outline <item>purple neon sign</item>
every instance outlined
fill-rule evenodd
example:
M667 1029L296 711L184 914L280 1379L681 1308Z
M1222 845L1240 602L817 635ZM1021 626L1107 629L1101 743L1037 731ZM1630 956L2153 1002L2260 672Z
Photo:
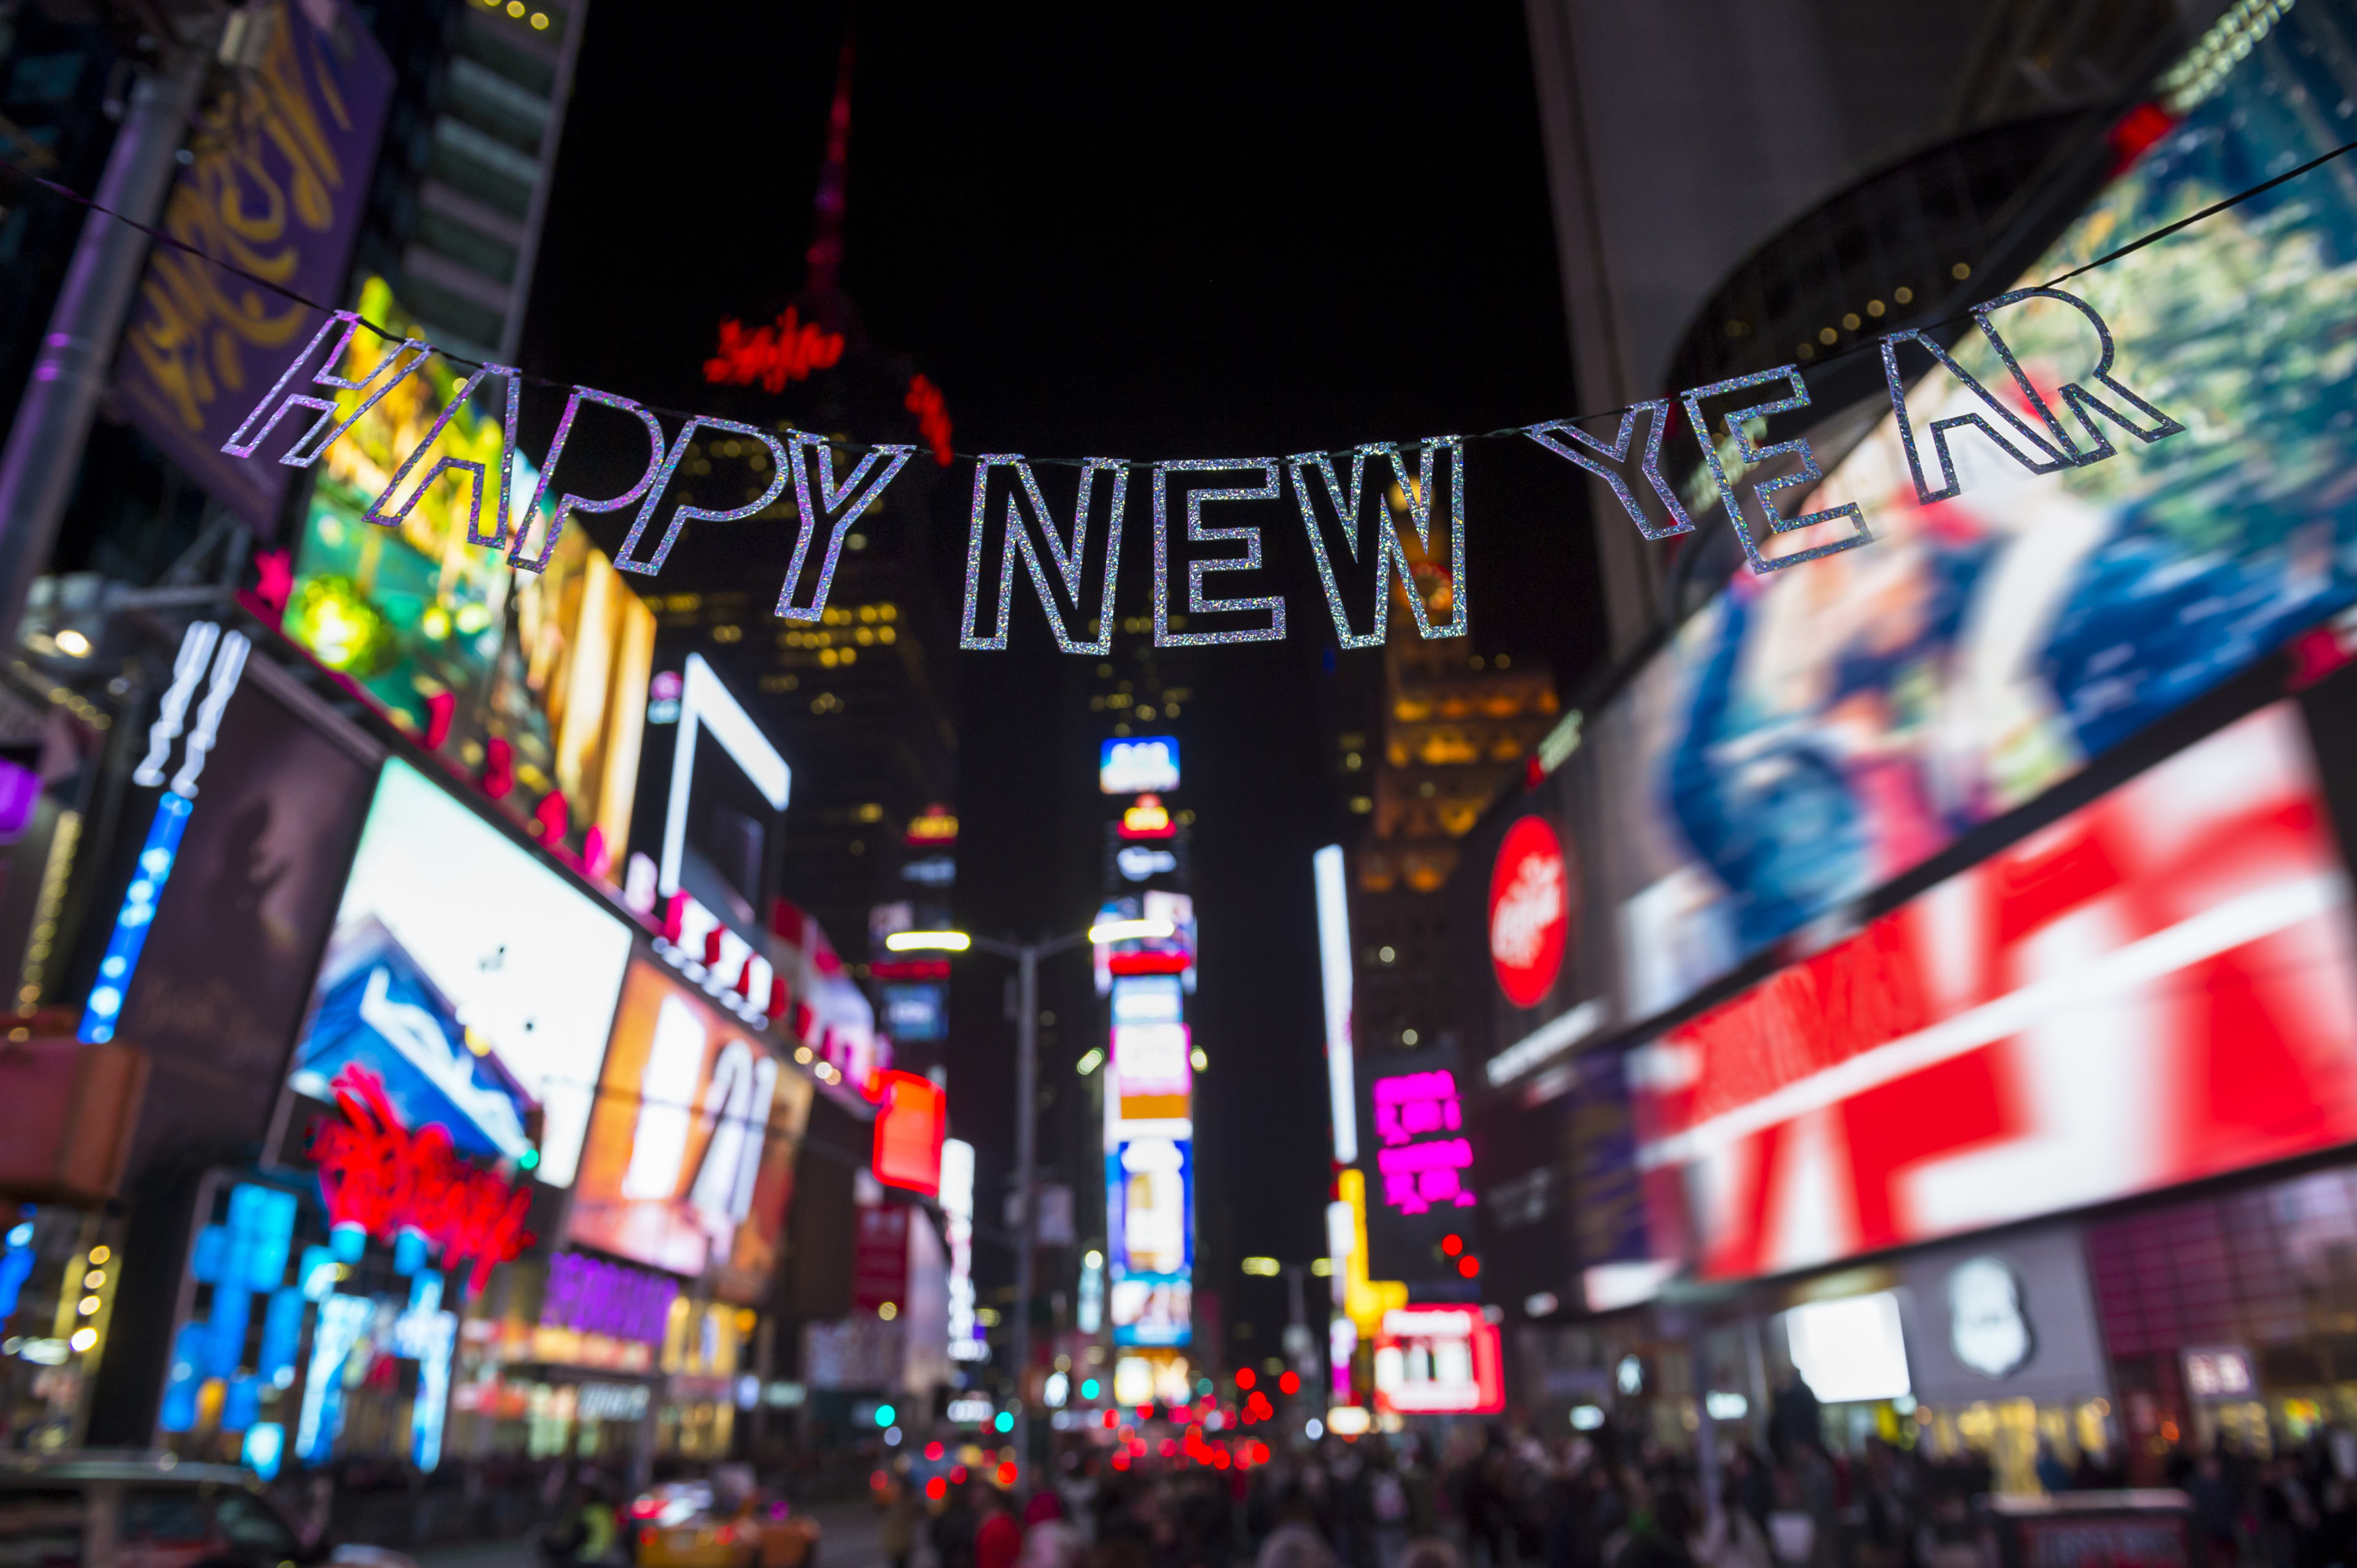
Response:
M1424 1214L1435 1207L1471 1207L1476 1200L1464 1177L1473 1162L1469 1140L1462 1137L1432 1139L1428 1134L1459 1131L1463 1116L1453 1073L1446 1069L1380 1079L1371 1086L1374 1127L1383 1146L1376 1153L1384 1201L1405 1215Z
M551 1260L541 1325L658 1346L663 1344L671 1309L680 1289L676 1281L575 1253L562 1253Z

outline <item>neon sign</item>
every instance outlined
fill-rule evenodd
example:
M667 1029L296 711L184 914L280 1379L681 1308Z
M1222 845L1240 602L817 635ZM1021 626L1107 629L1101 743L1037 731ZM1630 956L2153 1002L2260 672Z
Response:
M1371 1089L1373 1127L1383 1145L1376 1153L1385 1202L1406 1215L1425 1214L1436 1206L1471 1207L1476 1198L1462 1178L1472 1164L1469 1144L1464 1137L1416 1140L1433 1133L1458 1132L1462 1125L1462 1110L1452 1071L1437 1070L1399 1074L1375 1080Z
M677 1283L668 1277L643 1273L576 1253L560 1253L551 1262L540 1321L541 1325L656 1346L663 1343L672 1308L679 1294Z
M952 443L952 426L941 392L921 373L912 378L903 406L918 416L920 433L930 448L938 465L948 467L955 457Z
M758 381L765 392L774 394L781 392L788 382L806 380L814 371L833 368L841 359L846 342L841 334L827 332L816 324L801 322L797 308L790 305L772 326L761 326L748 332L732 317L720 322L716 355L705 363L705 380L713 384L749 385Z
M494 1265L518 1257L536 1238L522 1227L532 1201L528 1185L511 1185L457 1156L447 1131L436 1122L413 1132L402 1125L376 1074L350 1063L330 1085L340 1118L322 1121L312 1131L308 1151L318 1165L323 1200L338 1237L371 1238L392 1244L411 1234L440 1251L447 1269L470 1260L468 1288L480 1291Z

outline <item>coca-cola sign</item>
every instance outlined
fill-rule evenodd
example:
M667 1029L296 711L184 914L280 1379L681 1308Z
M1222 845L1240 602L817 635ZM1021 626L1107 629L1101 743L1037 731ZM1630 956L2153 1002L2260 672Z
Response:
M1517 1007L1530 1008L1542 1001L1555 983L1571 934L1570 877L1566 852L1555 832L1542 817L1527 816L1515 822L1503 837L1492 872L1489 903L1489 941L1494 969L1503 993Z

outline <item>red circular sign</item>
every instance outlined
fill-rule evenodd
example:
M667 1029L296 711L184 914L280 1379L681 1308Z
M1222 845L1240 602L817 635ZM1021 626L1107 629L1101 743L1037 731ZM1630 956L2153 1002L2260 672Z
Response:
M1510 827L1500 847L1491 881L1489 938L1494 970L1504 994L1519 1008L1534 1007L1548 993L1559 973L1571 930L1571 882L1566 852L1553 829L1539 816L1525 816Z

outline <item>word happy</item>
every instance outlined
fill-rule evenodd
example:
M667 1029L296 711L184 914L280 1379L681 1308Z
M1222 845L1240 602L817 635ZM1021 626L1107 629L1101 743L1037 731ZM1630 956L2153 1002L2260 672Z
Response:
M974 462L960 647L979 651L1006 648L1018 561L1062 651L1096 656L1109 653L1130 479L1143 468L1150 493L1155 645L1180 648L1283 639L1288 608L1282 595L1221 596L1208 579L1264 567L1263 528L1232 520L1232 503L1294 500L1340 647L1371 648L1383 643L1394 579L1422 639L1467 634L1463 436L1439 436L1409 446L1383 443L1280 458L1081 461L1070 522L1059 521L1029 459L1019 454L983 454ZM694 414L667 440L655 413L631 399L573 386L528 506L512 511L511 465L503 461L494 491L483 463L444 456L413 483L414 471L460 406L494 377L505 382L504 453L515 452L522 375L513 367L484 363L470 373L368 510L369 521L396 527L446 473L469 486L468 543L505 551L513 568L543 571L569 517L638 509L614 565L644 575L658 574L688 522L733 522L760 514L793 485L799 530L774 613L791 621L820 620L851 523L878 501L917 447L877 445L839 474L835 446L822 436ZM2116 455L2098 415L2147 445L2185 428L2114 377L2114 338L2097 311L2075 295L2043 287L2016 290L1972 308L1971 318L2010 375L2012 400L1989 390L1920 328L1889 334L1878 341L1889 392L1918 498L1926 506L1961 493L1950 436L1971 429L2033 475L2087 466ZM1758 575L1868 544L1873 538L1855 501L1794 517L1778 510L1773 494L1824 477L1806 437L1757 445L1749 423L1810 406L1799 367L1791 364L1686 391L1676 399L1699 442L1717 497ZM438 349L408 337L358 380L337 373L362 323L353 311L337 311L221 449L249 459L295 410L317 413L276 461L304 468ZM1558 419L1518 432L1606 483L1643 537L1658 541L1696 527L1660 463L1673 400L1653 398L1624 409L1609 442ZM623 494L599 499L561 492L536 552L526 542L584 404L597 404L639 421L650 447L645 471ZM758 499L728 510L676 503L648 554L639 555L694 435L703 428L752 439L768 449L771 479ZM2031 382L1991 318L2029 299L2060 301L2088 318L2100 349L2093 367L2046 394ZM1924 435L1938 471L1933 484L1904 397L1897 350L1913 343L1970 398L1970 412L1932 419ZM1403 511L1422 559L1439 565L1434 530L1445 519L1448 614L1436 617L1414 582L1415 563L1393 509ZM1747 519L1745 495L1774 534L1846 521L1849 532L1831 542L1769 557ZM1781 393L1717 413L1726 441L1712 439L1706 403L1770 389ZM316 360L307 385L360 397L339 423L334 398L290 389ZM1187 628L1203 616L1237 618L1218 630ZM1651 490L1667 521L1648 516L1638 486ZM1784 458L1783 471L1770 478L1752 471ZM2064 425L2066 413L2083 426L2083 443Z

